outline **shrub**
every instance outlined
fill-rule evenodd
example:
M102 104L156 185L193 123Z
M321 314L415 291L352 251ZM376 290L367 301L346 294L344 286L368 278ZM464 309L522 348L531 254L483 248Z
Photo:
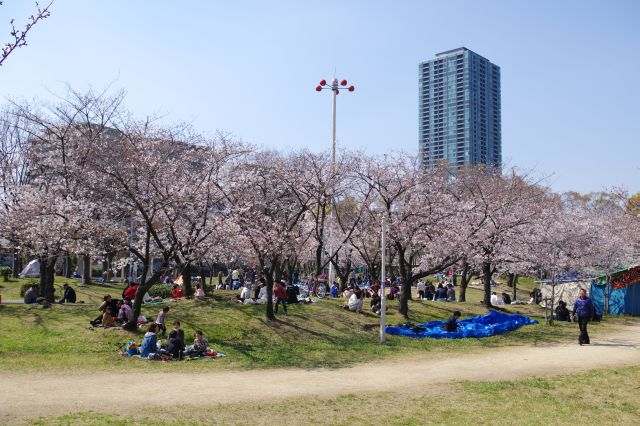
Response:
M174 287L170 284L157 284L152 286L150 290L148 292L150 296L154 297L171 298L171 293Z
M0 274L3 278L5 282L9 281L9 277L12 273L12 269L8 266L1 266L0 269Z

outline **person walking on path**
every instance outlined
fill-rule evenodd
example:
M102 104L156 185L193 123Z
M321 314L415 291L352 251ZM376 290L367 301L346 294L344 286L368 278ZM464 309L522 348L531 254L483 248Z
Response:
M594 316L595 310L592 301L587 296L585 288L579 291L579 298L575 302L572 313L574 317L577 313L577 321L580 329L579 344L581 345L590 343L589 337L587 331L587 324Z

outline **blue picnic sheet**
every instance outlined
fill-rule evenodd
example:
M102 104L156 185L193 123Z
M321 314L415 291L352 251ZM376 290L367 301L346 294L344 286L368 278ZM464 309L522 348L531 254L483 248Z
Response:
M475 338L486 337L498 334L502 334L508 331L516 329L524 325L535 324L539 322L526 316L515 314L510 314L494 311L490 311L485 315L477 316L458 321L458 330L455 332L446 332L441 327L446 323L442 321L433 321L416 325L425 330L400 326L396 327L391 326L387 326L386 331L389 334L405 336L416 338L423 338L427 337L436 338Z

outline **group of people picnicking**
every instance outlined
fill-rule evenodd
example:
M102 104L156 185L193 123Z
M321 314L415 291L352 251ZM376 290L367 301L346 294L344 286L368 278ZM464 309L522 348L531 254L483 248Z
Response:
M180 327L180 321L174 320L172 330L167 334L167 317L170 310L170 306L162 306L159 311L154 321L148 322L146 318L140 317L135 321L140 325L148 323L147 330L141 343L130 342L122 353L124 355L136 355L146 359L176 360L206 356L219 356L219 354L211 350L208 346L208 342L201 331L196 332L193 344L185 345L184 331ZM103 297L103 302L99 307L100 315L90 322L91 326L113 327L122 326L132 320L133 310L131 306L131 296L135 296L137 289L137 284L130 284L124 289L122 299L116 299L108 294ZM158 338L166 338L166 342L162 346ZM154 297L147 300L154 301Z
M149 325L142 341L139 345L134 342L130 342L122 353L125 356L138 356L145 359L156 360L181 360L187 358L212 357L218 357L222 354L210 350L208 341L204 336L203 332L199 330L195 332L195 337L192 344L188 345L185 344L185 335L181 327L180 321L175 320L171 331L166 335L165 317L168 310L164 310L159 313L157 320ZM161 344L159 337L166 338L165 344Z
M45 302L45 298L39 295L39 287L36 285L31 285L25 292L23 299L25 304L37 304ZM75 290L67 283L64 283L62 287L63 291L63 295L57 302L61 304L66 303L76 303L77 298Z
M425 282L420 280L417 284L418 297L423 300L439 301L444 302L456 302L456 293L453 284L448 282L446 279L438 283L437 287L429 281Z

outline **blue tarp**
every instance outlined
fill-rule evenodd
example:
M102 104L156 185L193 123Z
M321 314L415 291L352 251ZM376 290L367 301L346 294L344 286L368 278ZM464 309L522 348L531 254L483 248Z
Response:
M609 314L618 315L626 314L629 315L640 315L640 282L624 287L616 289L611 288L607 289L607 286L598 284L594 281L591 286L590 297L594 305L597 314L601 316L604 312L606 290L609 290Z
M501 334L525 325L539 323L528 317L516 314L511 315L491 310L488 314L474 317L458 321L458 328L457 332L446 332L441 327L446 323L442 321L433 321L417 325L425 331L418 330L417 332L405 327L397 327L387 326L386 330L388 334L400 335L415 338L423 338L427 337L436 338L468 338L473 337L478 338L491 336L497 334Z

